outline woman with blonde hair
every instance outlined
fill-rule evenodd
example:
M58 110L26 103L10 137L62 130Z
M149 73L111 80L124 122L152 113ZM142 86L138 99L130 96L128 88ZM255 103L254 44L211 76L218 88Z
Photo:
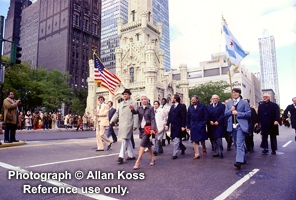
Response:
M150 138L151 134L155 134L157 130L157 126L156 126L154 109L152 106L148 104L148 97L145 95L141 95L140 99L142 105L136 108L138 109L134 111L134 107L130 104L130 108L133 114L138 114L139 119L138 123L139 127L141 141L140 146L139 154L133 169L136 170L140 168L140 165L141 159L143 155L145 147L147 147L151 158L150 166L156 165L155 164L155 158L152 151L152 144L150 140ZM149 128L146 127L150 127L150 131Z

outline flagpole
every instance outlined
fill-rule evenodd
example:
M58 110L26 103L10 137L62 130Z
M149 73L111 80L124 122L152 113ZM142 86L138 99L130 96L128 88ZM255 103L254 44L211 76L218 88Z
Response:
M227 59L228 63L229 73L228 71L230 86L230 95L232 96L232 92L233 88L232 86L231 71L230 70L231 64L228 58ZM234 124L238 123L236 121L236 120L235 116L232 114L232 116L234 120ZM231 100L232 103L232 106L234 106L234 102L232 97L232 102Z

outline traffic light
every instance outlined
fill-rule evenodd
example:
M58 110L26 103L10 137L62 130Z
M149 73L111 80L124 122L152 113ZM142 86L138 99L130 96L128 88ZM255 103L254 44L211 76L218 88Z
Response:
M21 59L22 54L19 52L22 51L22 47L18 46L15 42L12 42L11 45L10 63L11 65L14 64L20 64L21 62L20 57Z

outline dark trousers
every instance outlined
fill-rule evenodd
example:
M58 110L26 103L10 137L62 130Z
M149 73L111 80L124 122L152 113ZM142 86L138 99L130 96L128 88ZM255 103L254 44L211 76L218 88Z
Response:
M226 131L225 134L225 139L227 143L227 149L230 150L231 148L231 147L233 140L231 133L230 133Z
M274 151L278 150L277 149L277 142L276 135L270 135L271 150ZM266 149L268 149L268 135L264 134L263 136L262 134L262 141L260 147Z
M112 136L113 142L117 142L117 137L114 130L113 125L110 125L108 129L107 137L110 138L108 137Z
M16 137L15 139L17 125L16 124L6 123L5 131L4 136L4 140L7 141L11 141L11 142L16 140Z
M249 151L253 149L254 147L253 135L247 135L245 138L245 142L247 150Z

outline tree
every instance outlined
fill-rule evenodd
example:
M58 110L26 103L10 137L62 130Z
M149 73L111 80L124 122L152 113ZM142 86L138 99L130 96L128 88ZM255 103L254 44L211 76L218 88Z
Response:
M5 81L0 87L1 96L0 105L2 110L3 99L6 98L6 91L14 91L16 99L20 98L22 102L22 107L25 111L29 110L33 110L37 107L45 107L48 111L55 110L60 108L62 103L70 101L72 88L71 90L68 84L70 77L69 73L63 73L57 70L50 71L45 69L41 67L35 69L25 63L9 66L5 71Z
M231 97L230 90L230 84L225 81L219 81L215 82L212 81L205 83L193 88L189 89L189 97L196 95L199 97L199 101L205 104L206 105L208 105L213 94L214 95L215 94L219 96L220 98L220 102L223 102Z
M87 90L83 89L77 90L76 88L73 93L74 98L71 100L72 104L70 106L71 112L82 116L84 113L86 107L87 95L88 95Z

